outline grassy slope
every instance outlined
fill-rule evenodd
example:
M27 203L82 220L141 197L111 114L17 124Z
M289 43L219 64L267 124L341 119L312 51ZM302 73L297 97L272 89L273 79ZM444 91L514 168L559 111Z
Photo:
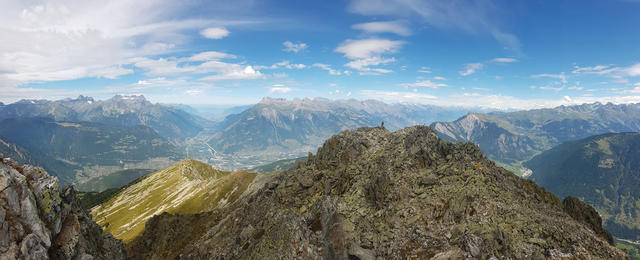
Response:
M131 186L106 202L91 209L94 220L103 227L105 231L126 242L131 240L143 231L146 221L153 216L163 212L174 213L197 213L211 210L234 201L244 192L257 174L244 171L228 172L216 170L210 165L188 159L175 164L168 168L151 174L143 180Z

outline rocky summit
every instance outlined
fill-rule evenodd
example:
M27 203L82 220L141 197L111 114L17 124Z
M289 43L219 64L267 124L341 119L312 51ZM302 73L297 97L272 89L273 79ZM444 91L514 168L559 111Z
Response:
M21 166L0 155L0 259L127 259L124 244L120 241L115 239L109 234L105 234L86 211L80 207L73 188L69 187L63 189L59 189L57 178L48 175L43 169L31 166Z
M470 143L452 143L439 139L430 127L418 126L390 132L381 127L345 131L328 139L315 155L311 155L291 169L275 174L253 194L207 213L179 215L164 214L151 218L142 234L127 245L133 259L322 259L456 259L465 258L488 259L624 259L627 255L609 244L610 236L591 230L600 223L591 223L594 218L582 216L587 204L562 203L554 196L530 181L519 178L485 158L477 147Z

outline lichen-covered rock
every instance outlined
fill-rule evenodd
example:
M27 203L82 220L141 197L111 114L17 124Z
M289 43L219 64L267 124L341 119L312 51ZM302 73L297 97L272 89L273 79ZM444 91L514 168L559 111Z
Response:
M103 235L102 231L85 210L81 208L72 188L59 189L57 178L47 174L43 169L31 166L20 166L0 155L0 259L81 259L89 257L93 259L126 259L124 245L119 241L107 235Z
M417 125L392 133L383 128L362 128L355 131L345 131L327 140L317 153L288 170L277 174L255 193L224 208L197 215L179 215L163 214L150 219L142 235L128 245L133 259L443 259L623 259L627 256L599 236L587 225L566 213L562 203L554 196L530 181L521 179L485 158L475 145L468 143L452 143L438 139L433 129Z

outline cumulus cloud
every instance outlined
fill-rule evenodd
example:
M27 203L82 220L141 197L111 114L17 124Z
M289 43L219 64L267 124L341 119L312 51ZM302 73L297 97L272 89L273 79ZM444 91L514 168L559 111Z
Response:
M206 38L211 39L221 39L226 37L229 35L229 31L225 28L221 27L210 27L212 28L207 28L201 31L200 32L201 35Z
M384 22L373 22L356 24L352 26L353 29L360 30L364 31L368 33L391 33L396 34L402 36L407 36L411 35L411 31L408 27L406 22L398 21L386 21Z
M361 74L370 74L389 73L391 70L380 68L372 68L371 66L385 65L389 63L395 62L395 58L386 58L382 55L396 53L404 43L403 41L395 41L386 39L370 38L371 39L355 40L346 40L335 49L335 52L343 53L345 57L352 60L352 61L344 65L348 67L360 71Z
M460 75L463 76L467 76L472 74L479 70L481 70L484 66L483 64L479 63L471 63L465 65L465 69L464 70L459 72Z
M218 74L201 78L199 80L206 81L231 80L257 79L264 78L260 71L254 70L252 66L246 66L242 69L241 65L233 64L219 64L222 65L218 67Z
M308 48L307 44L303 43L294 43L290 41L286 41L282 43L285 47L283 50L283 51L297 53L304 50Z
M407 83L399 84L399 86L407 88L410 87L421 87L434 88L434 89L447 86L447 84L441 83L436 83L429 80L423 80L425 81L420 81L413 83Z
M403 41L396 41L392 40L375 38L370 39L356 40L347 40L340 44L335 50L335 52L342 53L344 54L344 56L350 59L362 59L374 57L379 56L386 53L393 53L397 52L404 43Z

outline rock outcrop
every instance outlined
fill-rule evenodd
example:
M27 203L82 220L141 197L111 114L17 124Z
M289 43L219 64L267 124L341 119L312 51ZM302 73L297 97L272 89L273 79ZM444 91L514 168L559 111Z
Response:
M113 238L110 234L103 234L102 229L93 221L87 211L81 208L74 191L71 187L59 189L57 178L47 174L43 169L27 165L22 166L0 156L0 259L128 259L122 242Z
M345 131L327 140L318 152L287 171L277 173L252 195L211 212L193 215L179 215L163 214L150 219L143 233L127 246L134 259L434 259L459 259L463 258L486 259L625 259L626 255L611 245L581 220L589 219L568 214L558 199L530 181L521 179L485 158L477 147L470 143L451 143L439 139L430 127L419 126L403 129L392 133L381 127ZM571 213L579 214L585 210L576 210Z

